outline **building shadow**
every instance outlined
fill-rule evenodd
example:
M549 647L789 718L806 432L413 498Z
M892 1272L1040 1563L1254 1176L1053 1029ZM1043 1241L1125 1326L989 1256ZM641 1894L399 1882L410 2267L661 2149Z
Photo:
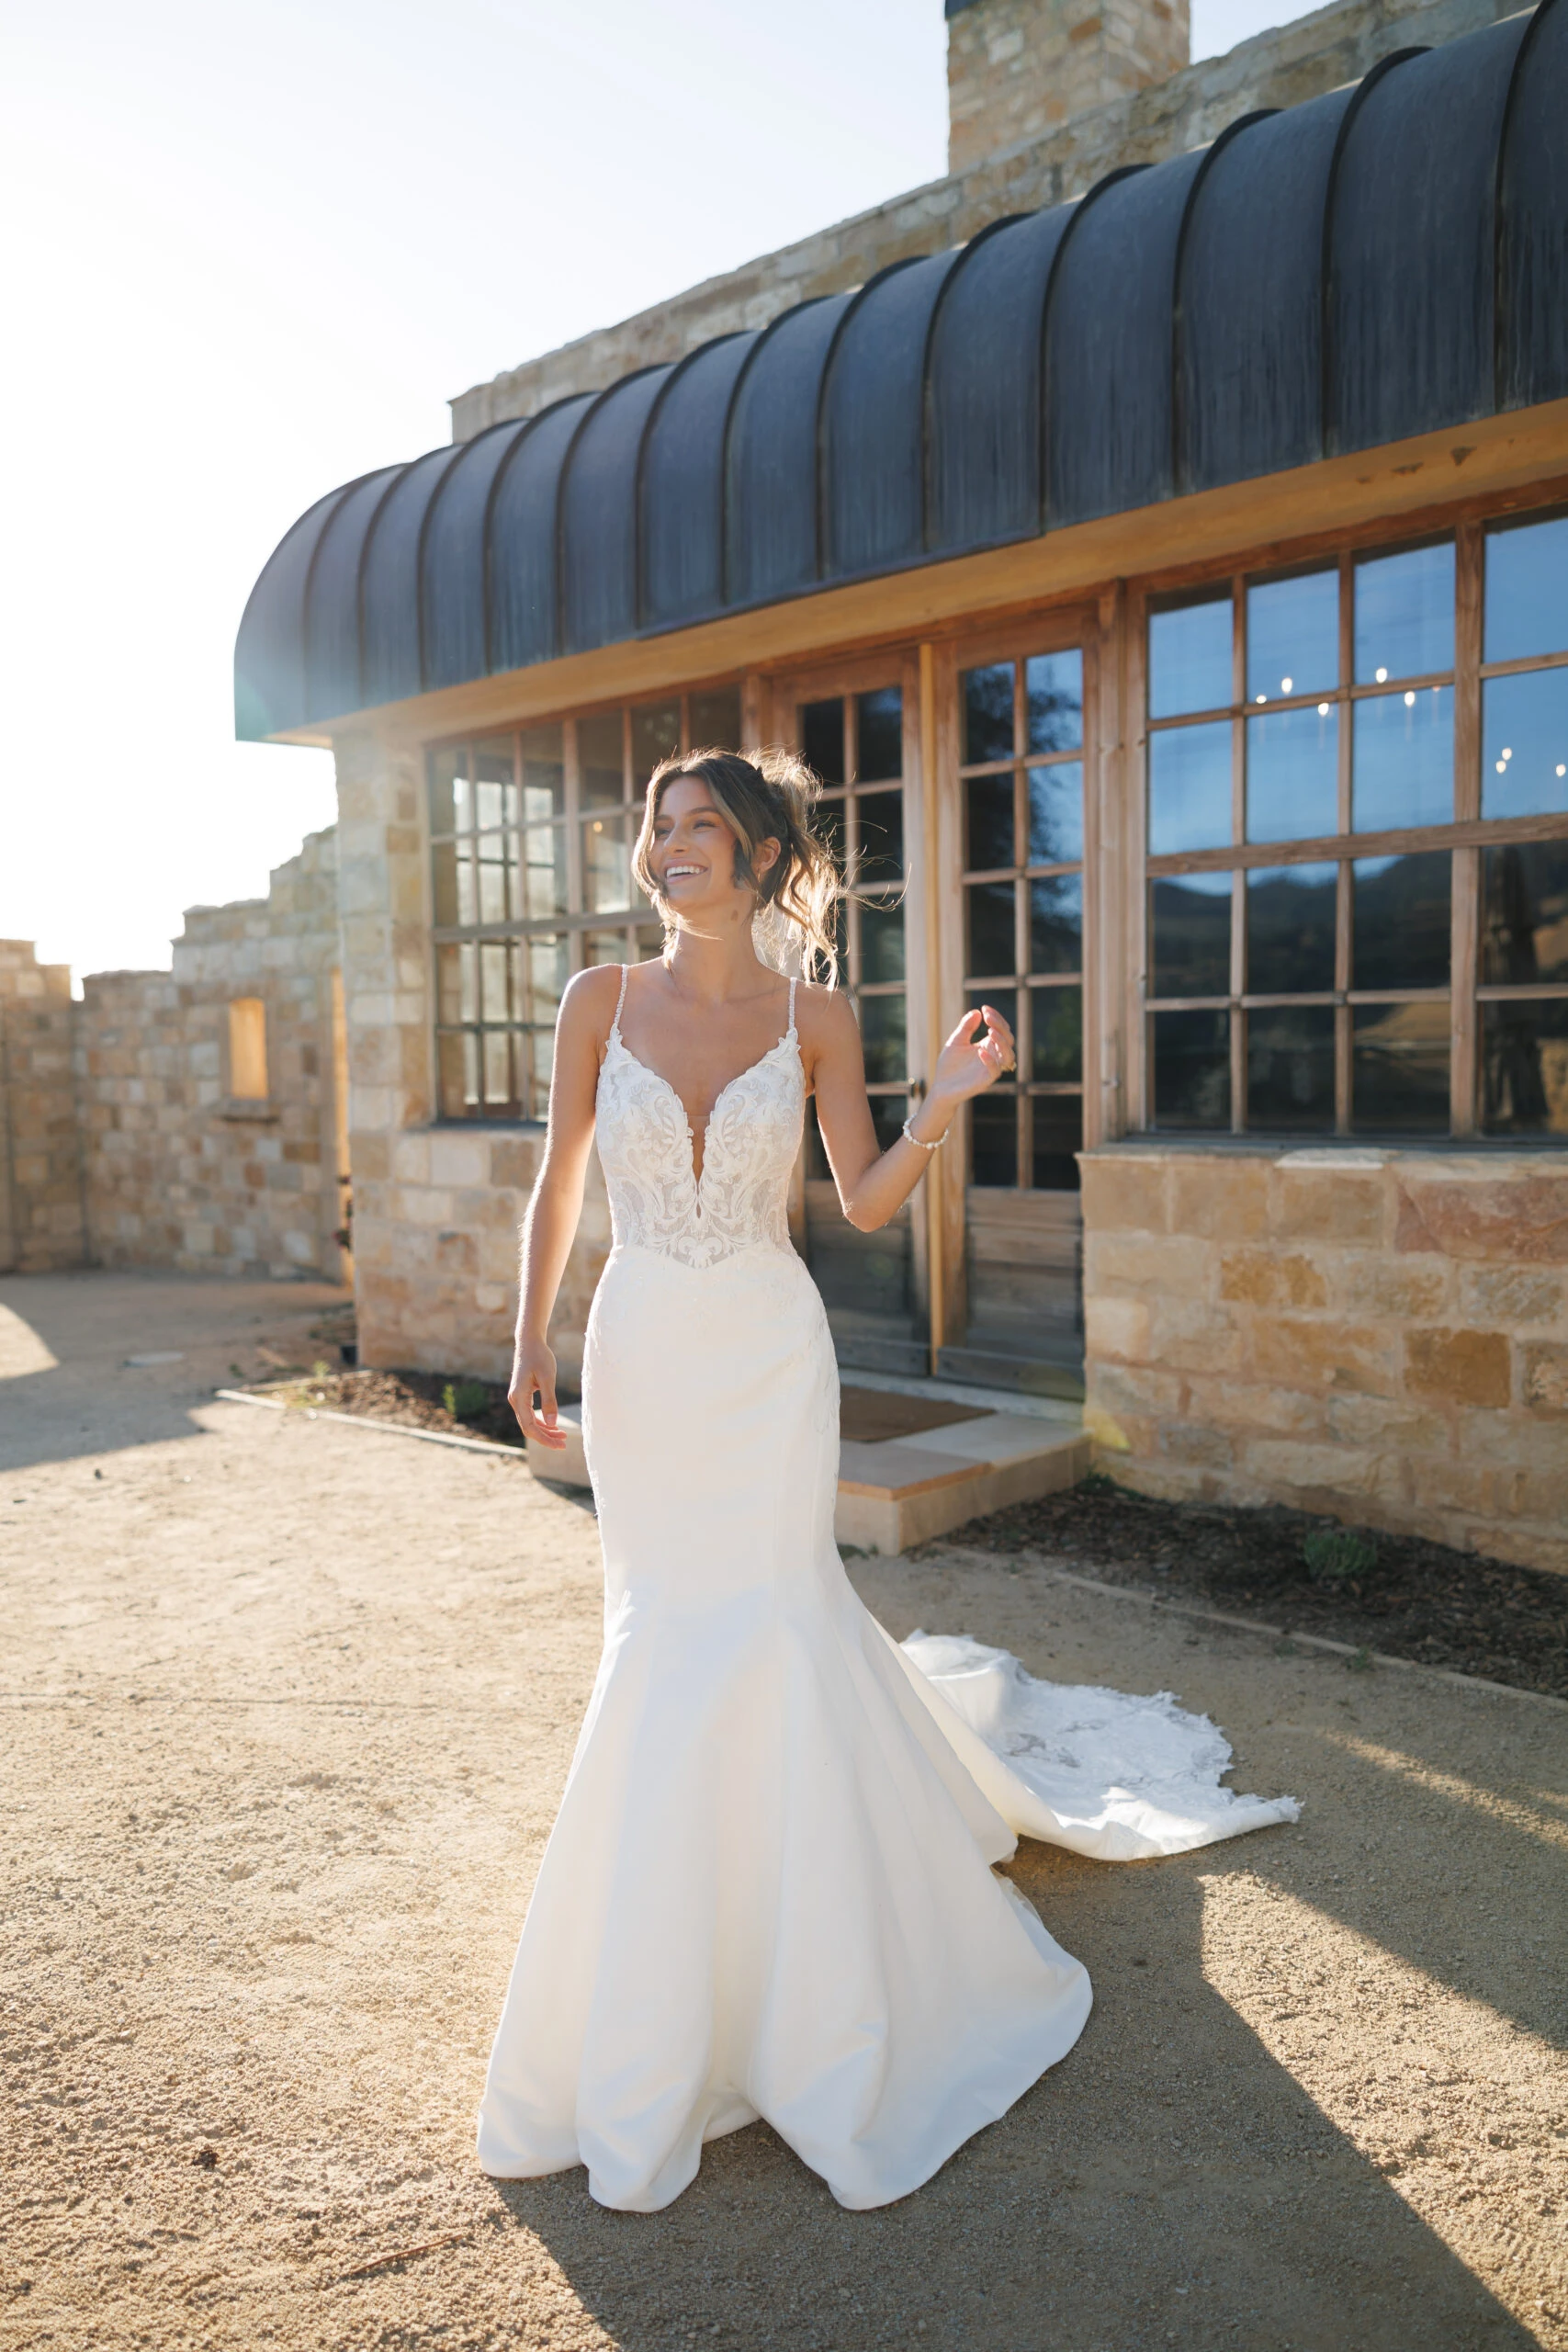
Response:
M1062 1942L1086 1961L1096 1985L1096 2009L1077 2048L914 2197L872 2213L848 2213L769 2129L759 2124L707 2147L697 2182L662 2214L628 2216L594 2206L581 2170L536 2181L491 2184L500 2209L548 2249L587 2312L628 2352L694 2341L790 2346L790 2352L919 2345L947 2352L1134 2352L1134 2347L1240 2346L1247 2352L1500 2352L1537 2342L1323 2113L1203 1976L1201 1873L1214 1866L1208 1853L1146 1867L1105 1867L1026 1841L1012 1870Z

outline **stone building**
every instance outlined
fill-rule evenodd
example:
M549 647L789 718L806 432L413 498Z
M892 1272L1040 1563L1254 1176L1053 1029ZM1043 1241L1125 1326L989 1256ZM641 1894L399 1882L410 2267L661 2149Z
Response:
M895 1132L945 1029L982 992L1017 1016L1021 1077L977 1105L897 1225L874 1238L846 1228L808 1135L797 1220L846 1363L1070 1396L1122 1476L1161 1493L1283 1499L1562 1567L1568 1559L1568 0L1510 16L1486 0L1346 0L1194 67L1173 0L950 0L950 175L462 394L451 445L330 492L286 537L254 592L236 650L240 732L335 751L360 1333L367 1362L505 1367L514 1227L537 1161L556 1003L571 969L647 953L658 937L628 873L639 790L659 755L698 740L794 741L811 757L852 880L843 956L882 1129ZM592 1204L558 1318L568 1365L608 1234Z
M90 975L73 1003L67 967L38 966L28 945L0 941L0 1270L39 1271L83 1264L164 1266L254 1277L343 1276L350 1206L336 845L332 831L310 836L299 855L274 872L267 899L188 910L170 971Z

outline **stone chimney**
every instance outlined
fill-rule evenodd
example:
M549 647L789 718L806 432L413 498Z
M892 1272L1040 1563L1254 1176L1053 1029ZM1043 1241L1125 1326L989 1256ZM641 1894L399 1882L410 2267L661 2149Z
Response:
M949 169L953 175L1047 132L1087 110L1165 80L1190 62L1190 0L944 0L948 23Z

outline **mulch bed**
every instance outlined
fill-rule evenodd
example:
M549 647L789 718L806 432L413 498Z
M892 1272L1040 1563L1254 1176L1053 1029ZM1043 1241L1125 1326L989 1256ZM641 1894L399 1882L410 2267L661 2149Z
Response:
M1303 1540L1337 1523L1281 1508L1234 1509L1147 1499L1096 1474L1076 1487L969 1522L925 1550L958 1544L1001 1554L1035 1553L1102 1581L1201 1601L1218 1609L1416 1662L1568 1698L1568 1577L1458 1552L1413 1537L1367 1533L1376 1562L1358 1577L1314 1577L1303 1559Z
M276 1397L292 1405L344 1412L404 1427L482 1439L521 1451L524 1440L501 1384L421 1371L331 1370L299 1366L286 1368L276 1379L247 1385L250 1393Z

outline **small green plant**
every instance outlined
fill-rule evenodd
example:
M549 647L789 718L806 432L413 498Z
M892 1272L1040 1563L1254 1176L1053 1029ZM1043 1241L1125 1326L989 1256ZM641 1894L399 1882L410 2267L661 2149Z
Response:
M447 1382L443 1387L442 1399L445 1409L455 1420L469 1419L485 1409L490 1402L490 1392L486 1384L471 1379L463 1379L457 1382Z
M1354 1530L1341 1527L1320 1527L1308 1532L1302 1543L1302 1558L1311 1577L1317 1582L1346 1582L1364 1577L1377 1566L1377 1546L1371 1538Z

